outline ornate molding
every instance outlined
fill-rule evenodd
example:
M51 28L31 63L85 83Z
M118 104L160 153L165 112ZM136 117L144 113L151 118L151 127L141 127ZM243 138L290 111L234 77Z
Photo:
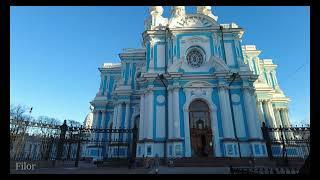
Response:
M213 26L219 27L219 24L211 17L201 14L189 14L191 15L187 15L179 16L170 20L169 27L172 28L202 28L215 27Z

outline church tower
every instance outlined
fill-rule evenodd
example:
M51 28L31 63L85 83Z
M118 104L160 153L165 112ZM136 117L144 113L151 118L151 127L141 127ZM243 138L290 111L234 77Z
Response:
M265 144L261 143L262 136L258 122L255 104L253 83L257 78L243 62L241 43L243 30L234 23L228 24L218 24L218 17L213 14L210 6L197 6L197 11L191 14L187 14L184 6L171 6L170 18L163 18L163 8L160 6L152 6L149 11L149 15L145 23L145 30L143 34L143 43L146 49L145 71L137 83L141 85L140 105L139 142L137 148L137 156L153 156L157 155L171 157L188 156L202 156L205 148L207 148L209 156L225 156L238 157L241 148L244 156L266 156L255 152L252 148L265 149ZM232 73L237 73L237 78L233 80ZM246 139L251 141L239 141L239 139ZM197 105L203 109L196 109ZM228 85L233 81L233 85Z
M144 31L142 35L142 48L136 49L125 49L119 55L121 62L116 64L104 63L99 69L101 73L101 82L99 91L91 104L94 106L93 128L126 129L138 128L138 132L134 137L114 135L110 136L96 135L92 138L99 140L106 138L111 141L116 140L130 142L130 146L123 145L119 147L111 143L104 147L92 146L90 154L99 154L100 158L106 156L111 157L118 156L125 157L131 153L138 157L146 156L151 157L157 156L169 158L190 157L267 157L266 145L261 132L261 123L264 122L271 127L277 127L281 125L289 126L287 106L289 100L281 91L275 76L275 66L271 60L259 60L258 56L259 52L255 47L241 45L242 37L244 30L235 23L221 24L210 6L197 6L195 12L187 13L185 6L171 6L169 17L163 17L163 6L151 6L148 10L148 14L144 23ZM285 137L292 137L289 133Z

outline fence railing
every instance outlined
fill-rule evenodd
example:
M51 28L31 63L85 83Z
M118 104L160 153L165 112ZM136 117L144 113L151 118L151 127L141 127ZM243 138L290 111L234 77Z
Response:
M73 127L67 126L66 121L61 125L52 124L37 122L10 120L10 159L13 161L30 161L53 160L59 160L74 161L76 167L78 164L79 160L84 160L90 158L91 154L87 149L94 149L98 151L97 154L101 159L116 158L126 158L135 154L131 154L132 148L132 139L136 132L136 129L104 129L77 127Z
M280 157L286 160L292 157L297 158L301 158L305 159L309 156L310 152L310 127L294 127L284 128L280 126L279 128L272 128L266 127L264 122L262 126L262 131L264 139L265 139L267 148L268 156L271 159L275 157Z
M299 168L284 167L280 168L251 168L253 167L247 168L238 168L230 167L230 173L233 174L298 174L299 172Z

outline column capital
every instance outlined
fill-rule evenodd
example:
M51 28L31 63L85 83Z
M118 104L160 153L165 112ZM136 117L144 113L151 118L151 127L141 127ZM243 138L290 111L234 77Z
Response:
M278 111L282 108L277 107L274 107L274 111Z
M262 102L267 103L271 102L271 100L269 99L262 99Z
M262 99L257 99L257 103L262 104L264 100Z
M245 85L240 88L243 90L247 90L251 93L255 91L253 90L255 90L253 86Z
M229 88L225 83L223 84L219 84L218 83L217 88L223 90L228 90Z
M96 114L100 112L99 110L93 110L93 114Z
M146 90L148 94L149 92L154 90L154 85L148 85L146 89Z

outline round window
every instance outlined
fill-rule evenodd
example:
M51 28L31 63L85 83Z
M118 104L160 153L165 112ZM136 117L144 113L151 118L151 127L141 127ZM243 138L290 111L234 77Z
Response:
M204 60L204 56L202 52L197 48L194 48L190 50L187 55L187 61L190 66L196 68L200 67L203 64Z

